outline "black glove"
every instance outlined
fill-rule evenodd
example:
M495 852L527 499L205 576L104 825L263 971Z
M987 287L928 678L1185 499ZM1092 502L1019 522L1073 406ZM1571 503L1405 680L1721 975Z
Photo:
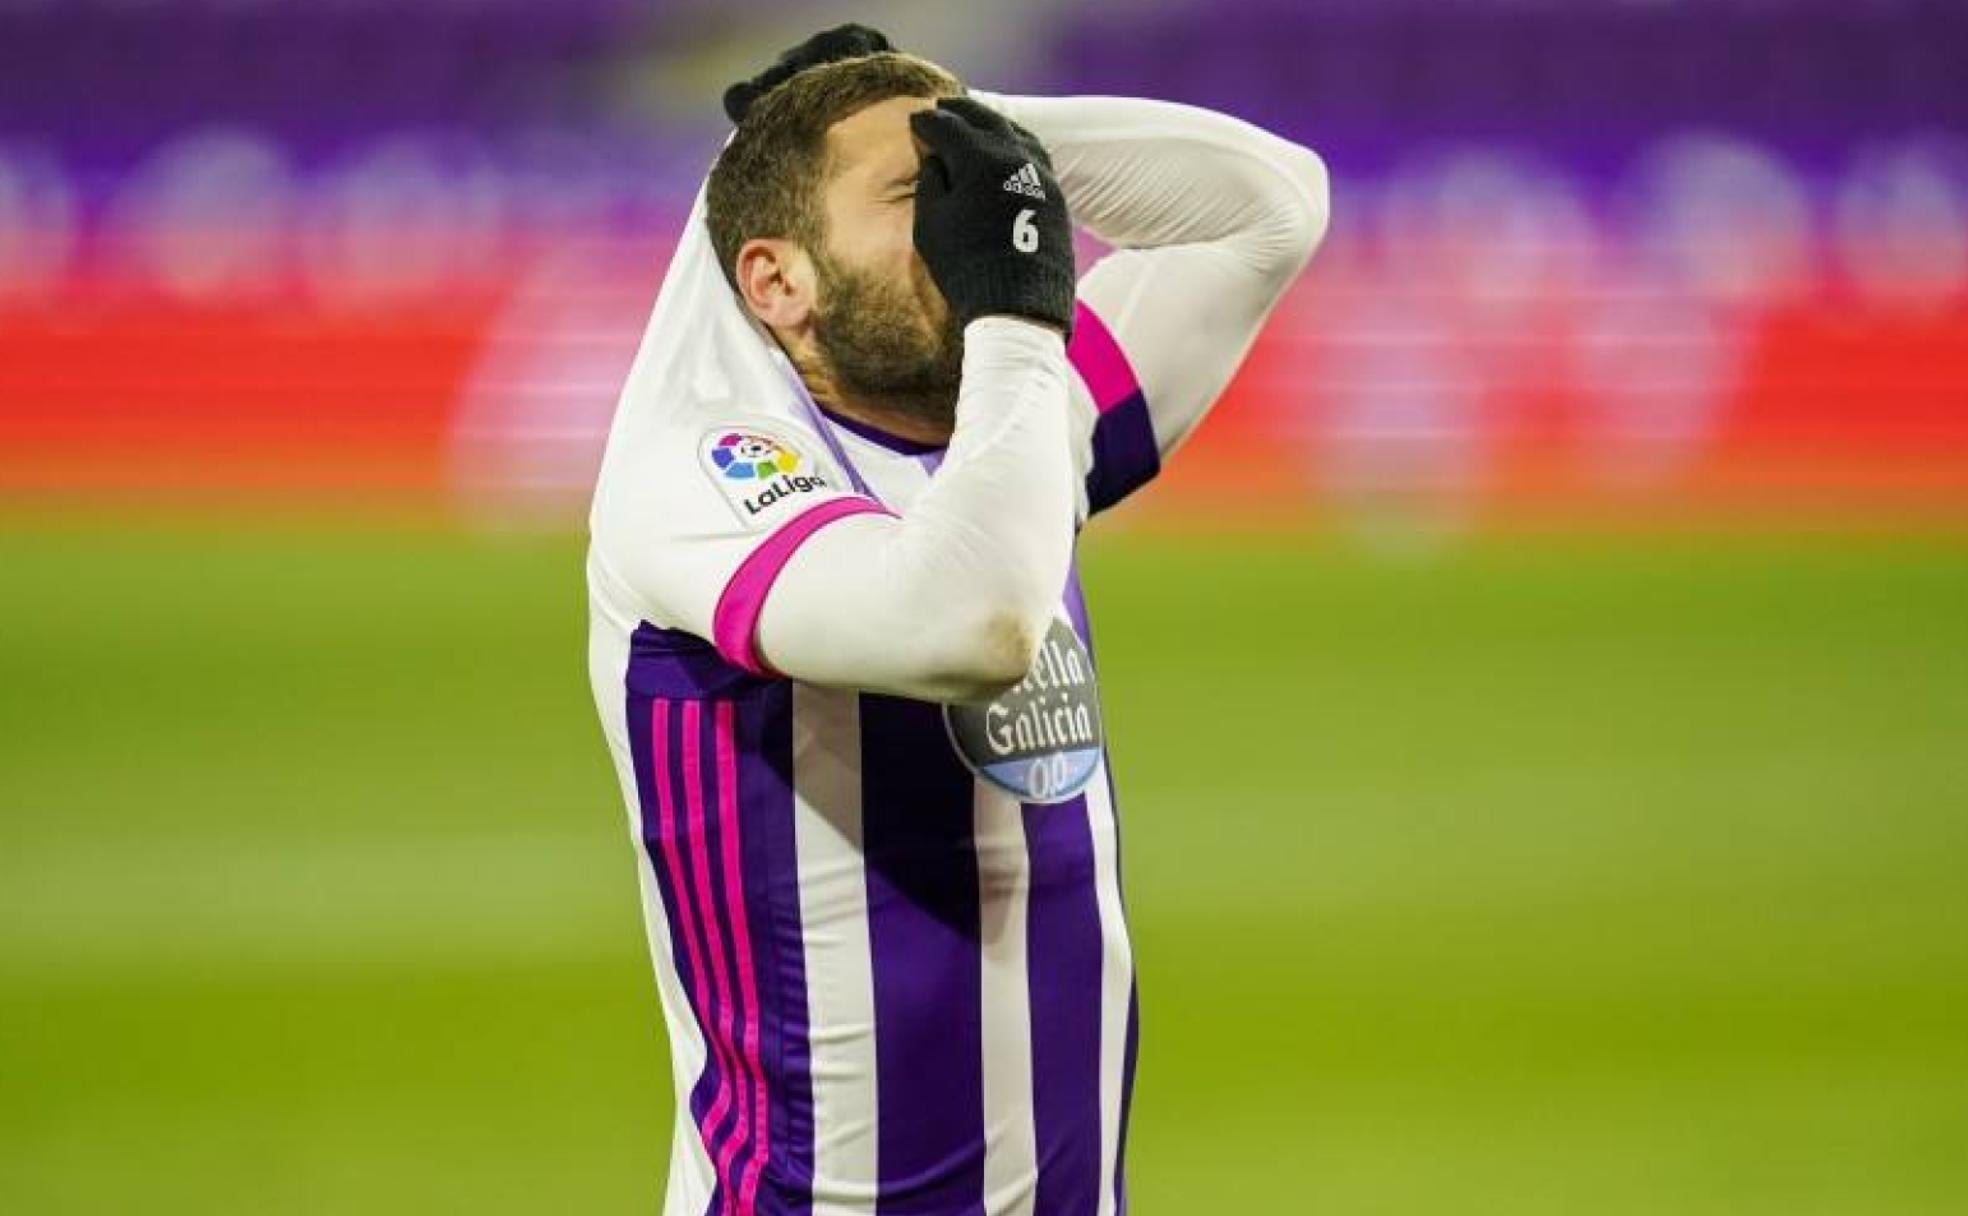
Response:
M1076 276L1070 215L1046 150L1033 134L972 98L943 98L932 108L910 114L912 132L928 147L919 169L914 218L914 243L952 310L964 324L980 316L1010 314L1054 325L1070 337L1075 305Z
M723 96L723 108L733 124L740 123L757 100L800 72L819 65L894 49L887 38L878 31L862 25L849 23L819 33L797 46L783 52L772 66L748 80L729 85Z

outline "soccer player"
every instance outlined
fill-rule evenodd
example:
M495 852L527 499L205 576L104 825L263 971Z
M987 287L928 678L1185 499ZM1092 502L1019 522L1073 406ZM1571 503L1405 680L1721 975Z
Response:
M1012 97L967 90L951 73L855 25L820 34L725 96L735 124L698 204L716 261L715 292L691 298L678 252L619 408L590 515L591 682L639 843L646 920L671 1047L677 1110L665 1212L1096 1216L1125 1211L1124 1146L1137 1043L1136 984L1120 884L1116 804L1075 543L1082 524L1149 481L1216 399L1327 227L1327 176L1315 153L1233 118L1184 105L1137 99ZM1071 228L1076 221L1116 250L1076 277ZM682 352L660 354L664 335L688 324L707 336ZM771 386L742 370L764 348L784 376Z

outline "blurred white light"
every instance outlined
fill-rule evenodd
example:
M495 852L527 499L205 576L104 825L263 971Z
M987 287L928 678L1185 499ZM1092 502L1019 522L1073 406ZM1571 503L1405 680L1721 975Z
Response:
M410 136L390 138L359 156L319 186L303 242L303 257L311 285L323 298L352 302L437 294L459 282L485 277L498 268L507 211L502 180L485 158L469 149Z
M280 279L294 203L294 185L285 157L271 142L241 130L209 129L165 143L125 185L114 206L111 228L165 290L189 299L203 299L265 290Z
M1575 187L1566 179L1529 162L1498 152L1473 148L1397 175L1383 198L1381 219L1387 255L1401 282L1446 288L1459 299L1487 310L1511 311L1574 283L1587 269L1593 245L1593 227Z
M47 289L64 275L73 257L77 233L77 209L73 188L57 163L47 155L32 149L0 147L0 298L27 296Z
M451 432L452 484L459 503L471 516L489 523L548 522L563 525L576 523L592 489L617 399L635 353L662 267L649 248L588 242L569 245L538 264L516 285L482 341L479 356L461 390Z
M1661 271L1717 303L1744 306L1778 304L1806 285L1812 245L1811 218L1805 191L1791 171L1769 152L1750 143L1719 136L1677 136L1657 146L1642 162L1638 175L1639 228Z
M1846 272L1861 291L1877 301L1921 305L1945 302L1968 290L1968 194L1956 171L1968 158L1932 143L1912 143L1861 154L1843 183L1836 199L1835 228L1837 247Z
M1313 441L1326 490L1351 527L1365 533L1418 530L1431 534L1464 526L1487 467L1490 444L1484 426L1486 383L1452 321L1415 297L1405 294L1361 300L1331 332L1332 362L1327 377L1329 409L1319 421Z
M1748 344L1741 322L1697 297L1640 281L1592 297L1573 337L1573 358L1586 405L1580 421L1585 463L1607 485L1631 488L1658 485L1675 477L1705 450L1739 384Z

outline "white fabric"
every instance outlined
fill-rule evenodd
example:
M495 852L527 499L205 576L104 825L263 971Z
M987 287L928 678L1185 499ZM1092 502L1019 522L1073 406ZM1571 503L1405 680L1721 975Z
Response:
M851 691L794 685L794 720L806 743L796 753L794 777L800 906L809 1026L828 1029L809 1038L809 1066L813 1102L815 1215L874 1213L878 1193L878 1114L874 993L861 812L859 696Z
M704 220L705 190L700 188L658 295L612 421L590 512L589 584L622 616L711 638L716 601L740 564L776 528L811 506L852 495L842 471L828 468L830 486L788 497L750 520L740 518L703 459L704 438L721 427L766 434L787 442L809 460L826 467L824 447L799 405L798 392L769 333L742 309L720 271Z
M984 1211L1004 1216L1030 1216L1036 1204L1038 1164L1035 1121L1028 925L1031 872L1022 804L982 781L973 789L973 834L982 914L979 923L983 1121L987 1148L984 1164Z
M1057 605L1071 559L1076 494L1068 426L1068 378L1064 342L1056 332L1019 319L986 317L968 324L955 431L936 478L900 519L866 514L832 524L809 539L784 568L759 622L760 649L774 668L797 679L940 701L986 698L1024 677Z

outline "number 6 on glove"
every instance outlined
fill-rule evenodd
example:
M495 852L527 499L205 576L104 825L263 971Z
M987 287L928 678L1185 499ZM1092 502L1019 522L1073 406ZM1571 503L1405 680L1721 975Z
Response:
M1039 248L1039 235L1036 227L1032 225L1033 209L1027 208L1020 211L1014 221L1013 228L1013 247L1023 253L1033 253Z
M1050 325L1071 337L1076 281L1070 214L1044 148L1028 133L984 105L969 98L943 98L932 108L910 114L911 129L925 147L918 176L913 236L916 247L954 314L965 323L983 315L1012 315Z

